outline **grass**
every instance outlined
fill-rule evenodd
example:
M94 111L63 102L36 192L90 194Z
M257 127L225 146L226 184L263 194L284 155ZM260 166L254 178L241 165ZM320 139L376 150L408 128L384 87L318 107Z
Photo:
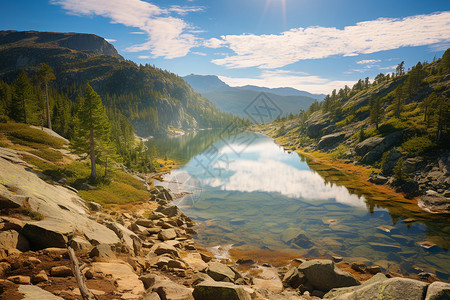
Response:
M420 137L416 136L408 140L401 145L401 147L408 155L412 156L416 156L426 152L427 151L435 147L436 146L428 137L424 136Z
M62 148L64 144L64 140L51 136L41 130L29 127L29 125L18 123L0 123L0 131L4 132L9 138L13 138L15 143L32 147L37 145L35 144L41 144L49 146L55 148Z
M93 201L102 204L125 204L133 202L142 201L146 200L149 196L148 192L134 187L128 184L121 182L111 181L111 183L98 186L99 190L79 191L79 196L88 201Z

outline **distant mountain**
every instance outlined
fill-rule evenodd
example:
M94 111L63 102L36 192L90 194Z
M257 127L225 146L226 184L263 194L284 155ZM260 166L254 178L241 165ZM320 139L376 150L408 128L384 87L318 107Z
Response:
M316 100L322 100L325 95L315 95L304 91L300 91L293 88L277 88L273 89L248 85L243 87L231 87L214 75L196 75L192 74L182 78L186 81L194 88L194 90L213 103L223 111L235 114L241 117L249 117L245 111L252 102L263 91L275 104L281 112L281 117L290 113L297 114L301 109L306 110ZM277 113L272 117L272 121L279 114Z

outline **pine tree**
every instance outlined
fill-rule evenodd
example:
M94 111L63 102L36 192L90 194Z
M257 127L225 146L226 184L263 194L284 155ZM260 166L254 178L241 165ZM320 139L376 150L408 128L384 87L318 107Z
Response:
M13 94L10 113L10 117L17 122L27 123L28 119L27 108L27 104L32 101L31 96L32 98L32 86L28 74L25 70L21 70L18 76L14 81L12 85L13 87Z
M370 121L371 123L376 125L376 129L378 130L378 126L381 121L383 114L382 102L380 98L375 98L377 99L373 99L370 104Z
M46 100L45 105L46 116L47 122L47 128L52 129L51 119L50 112L50 108L48 90L48 83L51 81L55 80L56 78L51 67L50 66L46 64L42 64L41 68L38 73L38 77L41 82L45 85Z
M95 179L97 177L96 164L96 147L98 151L103 146L108 144L110 129L110 124L100 97L88 83L85 90L85 97L79 104L79 108L76 120L75 119L74 140L74 147L77 152L82 153L89 153L91 164L91 178Z

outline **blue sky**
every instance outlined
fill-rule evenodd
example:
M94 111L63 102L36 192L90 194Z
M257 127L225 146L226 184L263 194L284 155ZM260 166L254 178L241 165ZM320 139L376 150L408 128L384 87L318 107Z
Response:
M183 76L189 74L216 74L231 86L250 84L271 87L289 86L315 93L328 93L332 90L366 77L374 78L378 73L392 72L396 65L404 60L408 68L420 61L431 61L434 56L440 57L450 45L450 1L384 0L371 1L335 0L170 0L162 1L116 0L3 0L0 15L0 30L28 30L93 33L108 39L125 58L144 64L149 63Z

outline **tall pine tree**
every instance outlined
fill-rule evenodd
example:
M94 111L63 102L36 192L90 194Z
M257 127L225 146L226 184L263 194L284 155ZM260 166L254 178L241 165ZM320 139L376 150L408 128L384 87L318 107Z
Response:
M50 66L46 64L42 64L41 68L38 73L38 77L40 81L44 84L45 88L46 98L45 107L47 123L47 128L52 129L50 110L49 98L48 87L49 82L55 80L56 78L51 67Z
M89 84L87 84L85 90L85 96L79 104L77 119L75 120L74 139L73 145L76 151L80 153L88 153L91 161L91 178L95 179L97 177L96 162L96 149L99 152L103 145L108 144L110 129L110 124L103 105L101 97L97 94Z

